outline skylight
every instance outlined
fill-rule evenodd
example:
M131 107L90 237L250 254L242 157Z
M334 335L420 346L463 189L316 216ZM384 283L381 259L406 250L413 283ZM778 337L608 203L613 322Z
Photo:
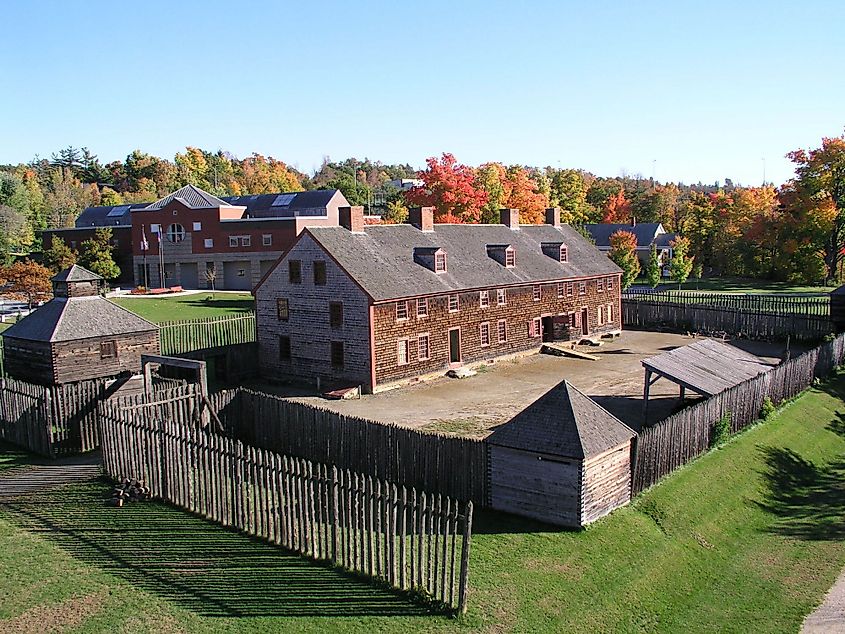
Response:
M123 216L130 208L129 204L128 205L120 206L114 208L108 212L107 217L116 217Z
M276 197L271 206L274 207L278 207L287 206L293 201L297 194L295 193L289 193L285 194L281 194Z

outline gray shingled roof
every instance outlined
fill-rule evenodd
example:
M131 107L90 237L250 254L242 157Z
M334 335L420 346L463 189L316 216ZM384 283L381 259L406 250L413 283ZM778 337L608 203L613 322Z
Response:
M77 264L73 264L72 266L61 271L51 278L51 281L56 282L75 282L98 281L102 281L104 278Z
M591 235L597 246L602 247L610 247L610 236L617 231L628 231L636 236L638 247L648 247L654 241L657 234L662 228L661 223L640 223L633 226L629 224L621 224L604 223L600 224L588 224L584 225L587 230Z
M579 390L564 380L518 414L510 421L495 430L485 441L493 445L576 459L587 459L618 446L636 436L635 432Z
M148 205L143 209L150 210L154 210L163 208L175 198L190 208L194 209L215 208L222 206L231 206L227 202L193 185L189 184Z
M2 337L48 342L58 342L105 336L115 336L157 330L156 325L119 306L99 296L72 298L54 298L4 331Z
M78 216L75 222L75 228L109 227L118 226L127 227L131 226L131 212L140 209L147 207L149 203L135 203L130 204L111 206L106 206L88 207Z
M433 232L423 232L409 224L400 225L366 226L363 233L353 233L342 227L313 227L306 229L364 289L376 302L418 295L438 294L464 290L550 281L619 273L620 269L570 226L522 225L518 231L502 225L436 224ZM441 247L447 253L447 271L439 274L414 261L413 249ZM505 267L488 254L487 245L510 244L515 248L516 265L510 269ZM541 242L564 242L568 248L568 263L562 263L542 252Z

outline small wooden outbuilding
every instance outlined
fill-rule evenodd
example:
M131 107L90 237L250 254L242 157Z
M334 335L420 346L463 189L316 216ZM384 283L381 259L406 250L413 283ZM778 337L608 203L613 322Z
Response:
M111 302L101 295L104 279L77 264L52 277L54 298L3 332L5 370L11 377L46 385L62 384L97 378L113 377L126 371L136 373L141 370L141 354L158 354L160 350L158 326Z
M548 392L487 438L489 446L490 502L493 508L569 527L583 527L628 502L631 494L631 454L634 431L565 380Z

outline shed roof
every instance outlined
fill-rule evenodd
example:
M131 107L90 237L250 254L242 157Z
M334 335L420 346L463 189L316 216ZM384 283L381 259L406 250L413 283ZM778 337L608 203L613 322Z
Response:
M620 445L637 435L634 431L568 382L564 380L518 414L510 421L494 431L486 440L489 444L576 459L588 459Z
M688 346L683 346L660 355L644 359L642 363L644 367L694 391L705 396L712 396L770 369L771 365L759 358L734 346L711 339L704 339Z
M97 337L125 335L156 330L156 325L98 295L93 296L70 298L54 298L4 331L1 336L11 338L52 343Z
M619 274L620 269L593 245L570 226L523 225L517 230L501 225L453 224L435 224L433 231L424 232L409 224L365 226L363 231L354 233L343 227L311 227L306 230L376 302L419 295L439 294L464 290L594 276ZM447 271L439 274L414 261L414 249L436 248L446 251L448 259ZM488 253L488 245L511 245L515 250L515 266L505 267ZM543 253L543 242L564 242L568 248L567 263Z
M604 247L610 246L610 236L617 231L626 231L635 235L638 247L648 247L655 240L657 236L665 232L661 223L640 223L635 225L627 224L602 223L598 224L584 224L585 228L591 235L597 246Z

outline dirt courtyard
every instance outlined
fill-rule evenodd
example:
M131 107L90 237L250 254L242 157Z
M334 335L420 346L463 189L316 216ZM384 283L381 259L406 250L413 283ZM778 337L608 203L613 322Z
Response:
M678 334L626 330L621 337L598 348L586 347L580 349L600 357L597 361L537 354L487 365L477 375L463 379L442 378L373 395L364 395L359 400L328 401L316 396L298 396L288 387L259 388L347 415L394 423L423 430L452 433L479 438L484 437L499 425L506 422L540 396L565 379L595 400L635 430L642 426L642 397L644 373L640 360L702 339ZM661 378L650 388L649 423L661 420L678 407L679 386ZM785 345L738 340L731 343L774 364L778 362L785 349Z

